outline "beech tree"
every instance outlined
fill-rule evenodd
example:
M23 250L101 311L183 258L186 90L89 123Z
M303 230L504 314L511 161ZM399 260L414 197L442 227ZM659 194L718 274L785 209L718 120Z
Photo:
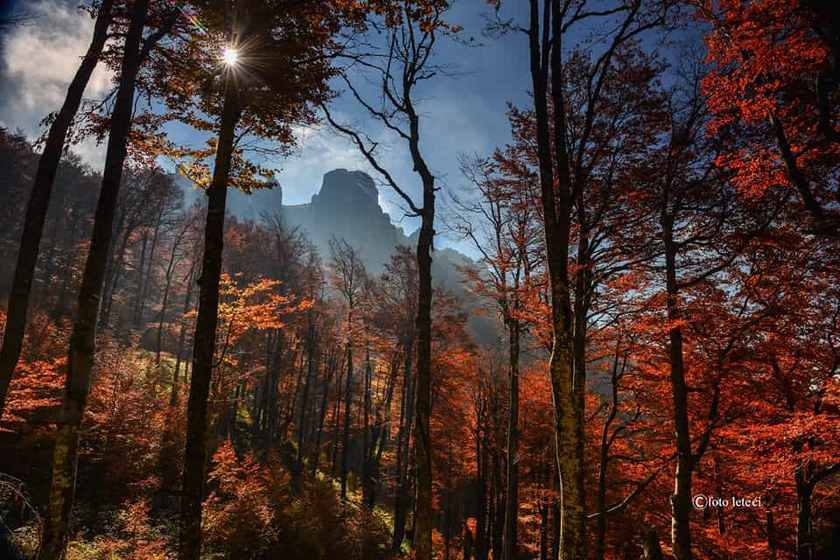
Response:
M553 340L550 369L556 414L556 445L563 519L561 559L583 559L585 552L585 495L583 471L583 438L584 424L586 301L585 289L592 231L587 214L592 204L585 171L599 152L591 152L595 123L602 107L614 61L624 46L647 31L665 23L670 2L617 2L607 7L591 6L589 2L562 3L558 0L547 2L541 9L537 0L531 0L527 33L529 42L536 134L538 168L551 306ZM571 114L565 84L568 63L564 40L577 25L598 25L600 21L616 30L604 38L602 51L588 67L583 104L574 105ZM570 274L569 261L574 221L577 225L577 275ZM571 128L574 121L581 128ZM576 299L572 297L577 282Z
M527 335L528 322L524 307L529 297L527 292L535 290L534 272L540 263L537 221L531 182L527 180L506 180L495 175L493 162L477 161L464 161L461 169L479 196L476 200L458 200L458 207L462 213L453 228L470 241L481 255L481 269L466 271L474 290L486 299L495 303L508 334L508 378L509 402L506 453L505 521L503 558L514 559L518 556L517 529L519 516L518 475L520 458L519 443L519 377L523 338Z
M346 358L342 438L342 454L340 474L341 497L346 500L347 494L347 482L350 448L350 431L354 374L354 357L355 339L358 331L357 316L360 297L366 274L364 267L356 250L345 241L332 239L330 243L330 247L333 273L332 283L334 287L341 295L347 307L347 314L345 322L346 338L345 346Z
M207 151L192 151L190 171L207 188L208 202L198 301L188 415L188 429L181 517L180 559L197 559L201 549L201 514L206 458L207 405L214 360L227 190L231 184L247 192L265 183L264 171L244 158L239 141L248 134L274 142L281 153L294 142L294 126L313 123L312 104L326 100L328 93L327 81L331 74L329 55L335 48L332 38L345 17L353 17L353 10L341 11L341 4L310 4L306 8L284 2L267 3L244 1L222 9L213 3L194 2L195 15L210 31L190 36L171 59L173 65L159 71L184 77L183 81L166 79L163 95L171 111L169 118L177 118L200 129L218 132ZM203 161L208 156L214 159L212 175Z
M421 223L416 251L418 278L418 295L416 329L417 341L417 359L414 432L417 486L414 544L418 560L430 560L432 556L433 505L432 500L432 453L429 423L431 412L431 365L432 253L435 217L435 177L428 165L420 147L420 118L415 99L417 85L434 76L436 71L432 57L437 40L447 29L443 18L448 1L408 2L394 15L396 23L389 28L383 56L354 56L350 59L370 71L382 88L384 109L369 102L345 72L344 82L353 97L369 114L406 143L413 165L422 185L421 202L417 202L402 185L398 184L376 152L377 143L360 132L336 121L329 109L322 105L326 118L334 128L351 139L365 158L408 207L411 216L420 217Z
M106 42L114 8L114 0L102 0L102 2L89 8L91 14L95 16L95 23L90 45L68 88L64 103L58 113L54 115L44 143L26 210L10 296L0 358L0 416L2 415L9 386L21 352L32 284L45 222L56 174L72 123L81 105L84 91L99 61Z
M148 0L137 0L133 5L124 44L119 77L119 85L110 122L106 158L92 236L78 298L78 307L70 342L66 383L55 443L49 504L43 532L42 555L47 560L63 557L74 494L79 432L89 391L95 350L97 319L106 263L110 248L115 210L117 203L132 122L136 78L143 60L154 46L171 27L171 23L164 24L147 37L143 36L149 5Z

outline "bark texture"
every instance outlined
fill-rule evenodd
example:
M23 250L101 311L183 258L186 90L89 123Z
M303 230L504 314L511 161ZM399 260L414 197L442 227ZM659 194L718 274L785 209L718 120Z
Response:
M9 386L21 353L31 288L50 199L54 182L68 132L81 103L85 88L98 62L107 38L107 31L112 19L113 0L104 0L99 9L90 45L68 88L64 103L52 123L41 155L27 206L9 299L5 329L0 357L0 417L3 411Z
M78 309L70 340L67 375L61 416L55 439L51 486L43 533L41 556L42 560L59 560L64 554L74 497L79 433L89 391L94 360L97 320L107 261L110 250L113 225L130 130L136 80L142 58L140 48L148 7L148 0L136 0L125 42L118 92L113 111L101 188L96 210L93 230L78 300Z
M181 506L179 560L198 560L201 552L201 510L205 478L206 454L206 442L208 430L208 400L211 383L218 317L219 293L219 283L221 274L226 200L236 128L241 112L237 95L229 90L225 97L212 182L208 192L208 205L205 228L204 252L199 287L198 311L194 339L193 363L187 414L187 431Z

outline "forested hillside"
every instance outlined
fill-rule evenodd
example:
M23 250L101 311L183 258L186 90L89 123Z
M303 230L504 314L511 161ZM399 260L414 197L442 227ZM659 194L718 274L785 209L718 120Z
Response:
M87 1L41 0L0 8L0 91L27 95L0 105L0 559L311 560L834 560L840 548L840 5L812 0L375 0ZM283 204L289 193L306 192L290 176L322 180L307 204ZM56 53L23 49L49 43L54 33L64 41ZM25 51L34 63L8 58Z

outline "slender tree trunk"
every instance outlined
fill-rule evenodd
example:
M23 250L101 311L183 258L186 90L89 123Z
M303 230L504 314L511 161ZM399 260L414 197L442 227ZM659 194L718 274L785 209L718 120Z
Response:
M331 472L334 478L338 476L338 452L339 440L340 422L342 395L343 395L342 383L344 376L340 370L338 376L336 385L335 400L333 406L333 434L332 443L331 466Z
M310 468L310 472L314 474L319 467L321 451L321 443L327 410L329 405L329 393L336 366L333 352L331 352L327 362L327 375L324 381L323 390L319 415L319 420L315 442L312 452L312 456Z
M363 405L363 436L362 455L361 476L363 499L363 504L369 504L371 475L370 470L371 466L370 462L372 450L372 440L370 426L371 391L372 377L372 371L370 359L370 349L366 347L365 371Z
M390 365L390 372L387 384L384 404L377 408L377 422L373 434L373 441L371 445L369 477L367 477L368 487L364 497L367 508L372 511L375 504L377 485L379 478L381 461L390 431L391 421L391 409L398 370L399 370L397 355Z
M493 456L492 490L491 499L493 503L492 532L492 541L493 557L502 558L504 553L504 534L505 504L503 484L503 466L500 454L494 451Z
M75 219L70 219L70 230L67 236L68 250L64 256L64 264L62 268L62 279L56 306L56 315L63 316L67 314L67 298L70 284L73 279L72 266L75 257L73 249L76 241L76 234L78 227L79 220Z
M312 308L308 313L308 321L306 347L307 357L307 370L302 393L300 412L298 423L297 445L298 444L296 461L301 468L303 463L306 428L306 414L308 406L310 387L314 376L316 364L315 347L315 326Z
M690 522L693 461L688 410L688 392L686 384L683 351L683 334L680 325L679 297L676 275L676 247L672 238L673 217L665 216L663 220L663 237L665 249L666 271L667 313L669 324L674 325L669 331L669 351L673 414L677 457L674 492L671 498L672 521L671 536L675 560L691 560L692 556L691 547Z
M134 225L126 228L122 235L119 248L116 253L111 279L105 288L103 296L102 308L100 313L99 328L106 328L109 324L114 295L117 292L124 267L126 248L130 237L134 230ZM121 230L118 226L117 231Z
M470 560L473 558L474 544L474 538L471 531L464 520L462 524L463 560Z
M599 466L597 496L596 510L598 514L596 521L595 546L594 560L604 560L606 535L607 531L606 496L608 457L609 448L608 441L609 422L613 414L613 408L610 412L610 417L605 425L601 435L601 441L599 453Z
M144 270L145 272L146 255L148 244L148 230L143 230L140 256L136 271L137 276L136 287L136 291L133 304L132 317L135 324L139 324L136 318L139 312L139 304L144 288L143 283L145 279Z
M405 465L408 453L409 444L408 440L411 429L410 418L410 409L412 405L411 378L411 366L413 358L413 337L408 336L406 341L403 368L403 384L396 455L396 475L397 481L394 499L394 522L393 549L396 553L400 550L405 534L406 513L404 497L406 489Z
M432 261L431 252L434 233L434 181L425 180L424 185L424 198L423 213L417 248L418 280L418 302L416 327L417 331L417 382L414 431L417 482L415 532L414 542L417 560L432 560L432 538L433 518L432 495L432 455L430 431L431 403L431 359Z
M583 412L580 408L583 381L576 378L573 347L573 325L568 268L569 247L571 228L571 179L566 132L565 102L563 92L562 12L559 0L546 1L542 19L538 0L530 0L530 18L529 49L535 108L540 187L552 311L552 328L553 340L549 368L555 417L554 431L556 460L559 476L561 527L560 556L562 560L583 560L585 556L585 517L583 475L583 458L580 454ZM549 123L548 99L550 94L553 102L553 143ZM548 86L549 76L552 80L550 93Z
M776 560L777 556L776 532L773 511L768 507L765 514L766 518L766 523L767 545L770 555L770 560Z
M348 339L346 351L346 368L347 374L344 395L344 410L342 436L342 448L340 478L341 498L346 500L347 494L347 482L349 463L349 450L352 396L353 366L353 348L352 343Z
M187 416L187 431L181 506L179 560L198 560L201 552L201 510L205 477L208 398L212 375L219 301L219 283L221 275L226 199L234 142L235 131L241 112L236 92L229 86L225 96L212 182L208 192L208 205L205 229L204 253L199 281L199 302L194 341L193 365Z
M813 490L814 485L809 482L809 466L807 463L795 470L795 477L797 500L796 552L795 560L812 560L814 557L814 548L813 544L811 505Z
M134 5L125 43L118 91L112 116L101 189L98 201L90 246L78 299L77 315L70 340L67 373L61 417L55 438L51 487L44 526L41 556L43 560L59 560L64 554L74 498L79 431L86 405L94 359L97 320L106 262L109 251L115 214L131 123L136 77L141 63L140 46L148 8L148 0L137 0Z
M611 372L611 400L608 415L602 428L599 449L599 460L598 481L596 510L598 514L596 522L595 549L595 560L604 560L607 528L607 505L606 501L607 475L609 464L609 453L612 441L610 431L612 424L618 415L619 395L619 382L620 376L619 367L619 349L617 346Z
M182 316L181 321L177 351L176 358L176 362L173 373L172 390L170 398L170 405L174 406L177 402L179 389L180 370L184 348L187 329L188 327L187 322ZM193 290L194 262L187 277L186 286L186 291L183 311L183 315L187 314L191 307L191 298Z
M509 410L507 433L507 485L505 495L506 502L505 511L504 551L502 558L506 560L515 560L517 556L518 495L518 456L519 434L518 428L519 412L519 358L520 348L519 321L511 317L508 321L509 337Z
M117 245L112 244L106 263L104 283L100 306L100 318L104 313L111 298L112 288L114 277L115 260L117 251L116 249ZM118 215L113 234L116 237L120 237L124 228L125 214L125 209L119 208L120 205L118 201ZM100 319L99 329L105 328Z
M487 458L486 445L483 445L483 432L476 431L476 440L477 475L476 494L476 500L477 504L476 521L475 556L476 560L487 560L488 554L487 537L486 533L487 529Z
M49 233L46 234L46 238L42 238L42 243L47 240L48 244L44 255L40 269L41 275L49 282L53 277L57 277L57 258L62 247L60 241L61 235L67 228L66 212L65 211L67 194L64 189L59 189L57 193L51 197L51 205L58 210ZM52 289L45 299L46 303L52 301ZM53 304L51 313L55 318L55 302L50 302ZM33 282L37 282L38 273L34 275ZM48 209L46 220L50 218L49 207ZM38 305L37 300L34 304Z
M158 215L155 227L153 231L152 240L148 256L145 275L141 269L143 276L139 297L137 314L135 318L135 325L142 326L145 313L145 309L152 279L152 269L154 265L154 257L159 238L159 235L163 213L163 202L161 202L162 208Z
M646 533L644 539L643 548L644 560L663 560L663 556L660 545L658 535L654 529L649 529Z
M53 186L69 128L80 106L86 86L98 62L107 38L107 31L110 24L113 0L103 0L98 13L91 43L69 87L63 104L51 126L41 155L27 206L9 299L4 335L0 355L0 417L4 410L8 389L21 352L33 279L41 240Z
M165 283L161 306L159 321L156 339L156 364L159 364L162 350L162 332L165 322L165 318L168 305L169 295L173 271L176 260L176 254L180 238L173 239L173 244L167 266L165 277Z
M538 506L540 515L540 529L539 552L539 560L548 560L549 542L549 506L548 502L544 500L541 500Z

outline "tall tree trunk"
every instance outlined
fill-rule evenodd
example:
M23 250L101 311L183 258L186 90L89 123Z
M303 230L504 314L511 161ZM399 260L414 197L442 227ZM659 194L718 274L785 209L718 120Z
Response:
M141 62L140 45L148 7L148 0L137 0L134 5L124 47L119 86L112 116L101 189L97 205L93 230L78 301L77 315L70 340L67 373L61 417L55 438L51 487L44 526L41 557L45 560L59 560L64 554L74 498L79 430L85 410L95 353L96 327L106 262L110 247L114 218L131 124L136 78Z
M335 399L333 406L333 429L331 461L331 472L334 478L338 476L338 453L340 424L341 404L343 392L342 386L342 382L344 378L344 374L339 370L336 386Z
M609 452L615 433L610 434L611 427L618 414L619 398L619 379L623 372L623 365L619 366L619 347L617 346L611 370L611 400L608 414L601 431L599 450L599 463L596 508L597 513L595 541L595 560L604 560L607 529L607 504L606 500L607 482L607 476L609 464ZM618 367L622 368L621 374Z
M300 468L303 463L306 427L306 415L308 407L310 387L314 377L316 364L315 347L315 330L314 313L311 308L308 312L308 321L306 345L307 361L307 370L301 397L301 404L298 425L297 443L298 445L296 462Z
M165 322L165 318L168 305L169 295L173 271L176 260L176 254L180 239L180 236L174 239L167 266L165 276L165 285L162 300L156 339L156 357L155 362L157 366L160 362L162 347L162 332Z
M349 465L349 452L352 394L353 368L353 349L352 342L348 339L346 350L346 370L347 374L344 395L344 410L342 436L342 450L340 476L341 498L346 500L347 494L347 481ZM352 333L348 336L352 337Z
M409 440L411 429L411 409L413 405L411 370L413 358L413 337L410 335L406 337L403 367L403 388L401 401L400 418L396 455L396 472L397 482L394 500L394 519L393 550L398 553L405 537L406 513L405 497L406 493L406 479L405 466L408 458Z
M518 457L519 435L518 427L519 413L519 378L520 328L518 320L514 318L508 318L509 340L509 409L507 433L507 483L505 495L506 502L505 514L504 549L502 557L506 560L515 560L517 556L518 495Z
M68 244L68 249L64 257L64 262L61 275L62 279L56 305L56 315L60 317L67 315L67 299L71 281L73 280L73 262L75 258L73 248L76 241L76 234L80 220L74 219L70 219L70 230L67 235L66 240Z
M476 560L488 560L487 521L487 456L486 445L484 445L484 433L476 431L476 440L477 475L476 494L476 501L477 505L476 520L475 553Z
M366 351L363 405L363 438L362 453L361 476L363 499L363 504L367 505L370 499L371 467L372 441L370 421L372 372L370 356L369 342Z
M643 548L644 560L663 560L663 556L660 545L658 536L655 530L651 528L646 533L644 539Z
M414 542L417 560L432 560L433 505L432 500L432 455L430 431L431 403L431 359L432 261L431 252L434 233L434 181L430 174L424 181L424 200L422 220L417 247L418 280L417 337L417 363L414 435L417 485L415 527Z
M146 256L148 244L148 230L144 229L142 236L142 241L139 262L136 269L137 278L136 285L136 291L133 304L132 315L132 319L135 323L139 323L136 319L139 308L139 304L144 288L143 284L145 277L144 271L145 271Z
M125 257L128 241L134 230L134 226L132 224L123 231L119 247L117 251L110 279L104 290L99 322L99 328L107 328L110 320L110 316L113 302L113 298L117 291L124 267ZM118 232L122 229L118 227L116 230Z
M809 480L810 468L808 463L806 463L795 470L795 476L797 503L796 549L796 560L812 560L814 557L814 548L812 526L811 504L813 491L813 486Z
M491 496L491 500L493 504L492 524L491 539L492 543L493 557L503 558L505 507L502 470L503 466L500 454L494 450L493 455L492 489Z
M540 515L540 529L539 552L539 560L548 560L549 544L549 503L545 500L540 500L538 507Z
M208 398L212 375L219 301L219 283L221 275L226 199L234 142L235 131L241 112L238 96L230 83L225 96L212 182L208 192L208 203L201 277L199 279L199 300L194 341L193 365L187 414L187 427L180 526L179 560L198 560L201 552L201 510L205 477Z
M184 348L187 329L187 322L182 315L176 358L176 362L173 373L172 388L170 399L170 405L174 406L177 402L179 390L179 386L180 370ZM193 290L193 280L195 263L193 263L188 274L186 284L186 291L183 311L183 315L187 314L191 307L191 298Z
M98 13L90 45L69 87L63 104L51 126L41 155L27 206L9 299L3 342L0 351L0 417L3 411L9 386L21 352L33 277L53 186L69 128L80 106L86 86L98 62L107 38L107 31L111 21L113 0L103 0Z
M692 476L694 465L692 453L688 408L688 390L686 384L683 351L683 334L680 325L679 295L676 274L676 246L673 239L673 217L667 214L663 219L662 227L665 250L666 271L667 313L669 324L673 325L669 331L669 352L673 415L677 456L674 492L671 498L672 521L671 526L671 536L674 556L675 560L692 560L690 524Z
M321 451L321 443L327 410L329 405L329 393L336 366L334 354L331 351L327 362L327 371L323 386L323 391L319 413L319 420L316 435L315 443L312 449L312 454L310 471L313 475L319 467Z
M387 383L384 401L377 408L377 422L373 431L369 465L368 484L364 498L368 509L373 510L376 498L377 484L379 480L381 460L389 436L391 423L391 411L396 380L399 369L399 357L397 354L390 365L390 372Z
M571 179L566 132L565 102L563 92L562 12L559 0L546 1L542 19L538 0L530 0L530 16L529 49L535 108L540 187L552 311L552 349L549 366L555 420L554 427L556 461L559 475L560 509L562 514L560 553L561 560L583 560L585 556L585 518L583 476L583 458L580 454L583 412L580 408L583 381L575 378L573 343L573 325L568 268L569 246L571 227ZM550 94L553 102L553 143L549 123L548 99ZM548 86L549 76L552 80L550 93Z
M152 271L154 264L154 257L159 238L159 235L164 208L163 209L164 202L161 202L161 209L157 217L155 228L154 227L145 273L141 270L143 276L135 321L136 326L142 326L145 313L146 302L148 298L152 277Z

